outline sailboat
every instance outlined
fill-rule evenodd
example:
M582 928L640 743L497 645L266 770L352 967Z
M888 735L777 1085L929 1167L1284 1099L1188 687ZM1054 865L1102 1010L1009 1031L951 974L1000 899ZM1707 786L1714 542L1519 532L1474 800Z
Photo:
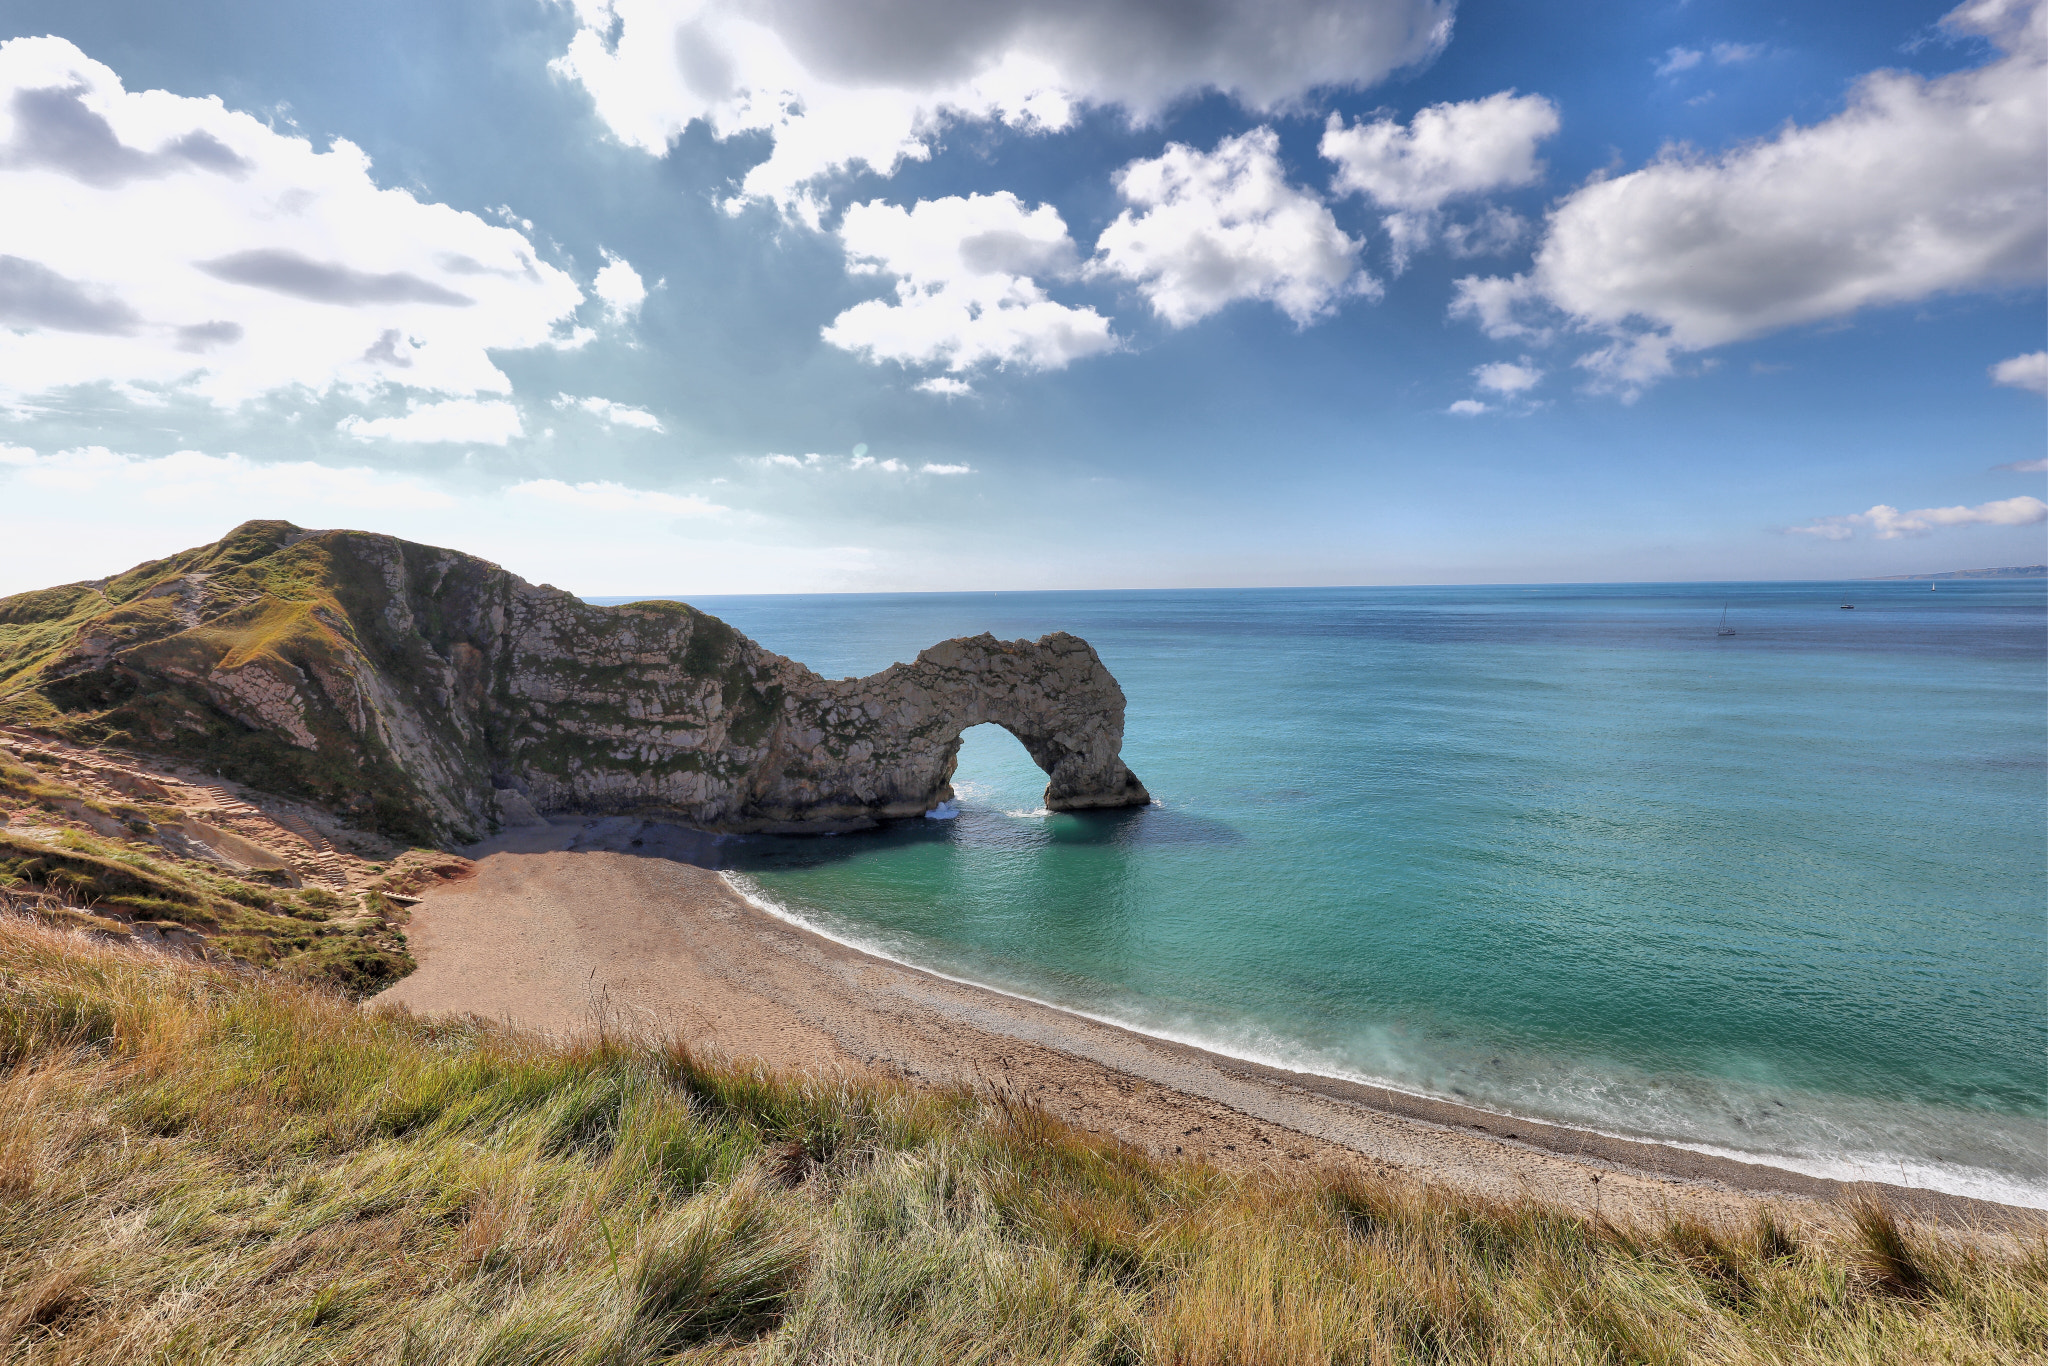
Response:
M1717 636L1725 637L1735 635L1736 631L1727 624L1728 605L1724 603L1724 612L1717 630Z

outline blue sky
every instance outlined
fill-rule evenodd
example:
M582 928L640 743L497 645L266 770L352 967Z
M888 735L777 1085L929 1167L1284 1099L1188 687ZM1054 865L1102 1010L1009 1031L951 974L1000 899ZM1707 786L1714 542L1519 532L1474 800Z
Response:
M390 531L487 555L526 575L590 594L1280 584L1845 577L2041 561L2048 240L2048 26L2039 3L1527 6L1418 0L1280 0L1251 4L447 0L439 5L9 3L0 25L0 491L19 530L0 551L0 592L107 573L265 515Z

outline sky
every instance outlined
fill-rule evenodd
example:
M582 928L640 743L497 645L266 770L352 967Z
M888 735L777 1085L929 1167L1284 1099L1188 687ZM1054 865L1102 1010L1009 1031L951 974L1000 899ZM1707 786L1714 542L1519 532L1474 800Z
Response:
M1508 4L1482 0L354 0L354 4L0 0L0 594L109 574L264 517L382 531L468 551L583 595L1844 578L2048 560L2048 5L2039 0Z

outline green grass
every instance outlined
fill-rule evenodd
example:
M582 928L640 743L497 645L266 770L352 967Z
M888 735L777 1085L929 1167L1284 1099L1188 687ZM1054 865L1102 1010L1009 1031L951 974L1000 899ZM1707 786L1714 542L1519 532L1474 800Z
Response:
M118 939L132 936L136 922L176 925L204 937L210 950L252 966L270 967L362 995L379 990L413 969L401 935L392 925L395 913L379 896L369 909L380 914L327 923L355 909L353 903L321 887L290 889L235 878L193 862L154 856L141 847L66 830L53 841L28 838L0 828L0 888L43 893L23 906L50 923Z
M1687 1223L1627 1229L1530 1204L1490 1203L1342 1171L1289 1181L1155 1159L1001 1099L868 1077L782 1075L710 1059L681 1046L607 1038L565 1048L484 1026L369 1013L303 983L113 948L18 919L0 922L0 1361L258 1363L966 1363L1711 1362L2018 1362L2048 1353L2048 1246L1996 1251L1905 1226L1875 1205L1820 1222L1777 1211L1739 1229Z

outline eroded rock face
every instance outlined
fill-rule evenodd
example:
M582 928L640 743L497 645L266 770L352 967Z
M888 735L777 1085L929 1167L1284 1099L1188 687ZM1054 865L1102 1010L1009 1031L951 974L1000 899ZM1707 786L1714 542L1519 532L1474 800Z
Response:
M944 642L866 679L826 680L695 609L670 602L599 608L466 555L363 532L312 532L273 522L248 524L220 542L106 581L0 600L0 628L47 642L39 656L0 653L0 714L22 722L185 753L251 783L299 791L399 833L459 838L551 812L648 813L725 831L841 829L924 812L948 798L962 730L989 721L1011 730L1050 777L1044 800L1056 811L1143 805L1151 799L1120 759L1125 697L1090 645L1068 633L1005 643L986 635Z

